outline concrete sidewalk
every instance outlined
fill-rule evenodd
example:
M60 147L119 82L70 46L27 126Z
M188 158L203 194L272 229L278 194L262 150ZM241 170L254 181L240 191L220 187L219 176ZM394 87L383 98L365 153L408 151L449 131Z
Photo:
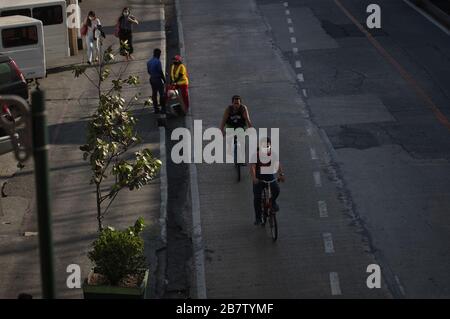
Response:
M97 233L94 187L89 185L90 171L88 163L82 160L82 154L78 147L85 142L85 129L89 115L94 112L97 102L95 89L85 77L75 79L70 69L61 68L50 73L48 77L41 82L41 88L45 91L51 147L49 154L50 171L57 298L82 298L82 289L68 289L66 285L67 274L66 269L69 264L77 264L81 266L83 279L88 273L91 266L87 253ZM25 232L37 232L34 192L33 166L30 160L23 169L8 180L4 188L3 214L0 218L0 298L16 298L19 293L29 293L36 299L41 296L38 236L24 236ZM134 95L138 90L142 95L142 101L152 95L145 64L155 48L159 47L165 52L164 14L163 7L159 0L122 0L111 2L106 2L99 0L89 0L81 4L83 18L91 9L96 12L105 28L107 35L104 46L111 44L118 50L118 39L113 36L114 25L124 6L128 6L140 22L133 35L134 40L135 60L129 63L123 76L138 75L142 81L137 91L124 91L126 96ZM143 216L148 226L145 233L146 253L151 273L149 280L150 289L147 298L158 298L162 293L160 273L157 253L165 244L161 237L164 214L161 210L161 201L168 196L160 195L160 191L166 189L165 174L139 191L130 192L125 189L117 198L105 220L105 224L120 228L129 227L139 216ZM137 148L149 147L155 156L161 157L160 130L157 126L155 114L139 105L134 111L138 121L137 129L144 142ZM76 58L70 58L68 63L85 61L85 55L81 54ZM125 66L125 61L114 65L113 70L117 72L119 68ZM95 70L87 70L92 76ZM118 60L122 61L123 57L118 56Z

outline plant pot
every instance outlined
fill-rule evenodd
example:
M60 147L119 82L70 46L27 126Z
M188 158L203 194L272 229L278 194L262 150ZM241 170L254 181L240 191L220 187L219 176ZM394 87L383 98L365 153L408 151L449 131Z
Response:
M133 288L129 287L124 287L105 285L89 285L88 280L93 273L92 269L88 277L83 284L83 289L84 299L144 299L147 288L147 283L149 272L149 270L147 269L140 287Z

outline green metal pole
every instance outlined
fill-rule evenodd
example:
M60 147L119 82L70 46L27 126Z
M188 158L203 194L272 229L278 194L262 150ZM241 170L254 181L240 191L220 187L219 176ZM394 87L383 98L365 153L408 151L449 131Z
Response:
M48 157L48 135L44 99L44 93L37 89L32 95L32 104L31 108L32 116L32 129L33 149L35 168L35 177L37 201L40 257L41 270L42 290L44 299L55 299L54 273L53 248L51 225L52 222L51 217L49 188Z

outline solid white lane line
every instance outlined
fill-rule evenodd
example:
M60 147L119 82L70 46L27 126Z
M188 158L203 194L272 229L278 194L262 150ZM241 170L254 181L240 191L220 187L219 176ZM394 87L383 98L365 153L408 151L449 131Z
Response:
M325 218L328 217L327 205L325 201L319 201L318 204L319 211L319 215L321 218Z
M340 288L339 277L337 272L330 272L329 276L330 280L331 293L333 296L337 295L341 295L342 293Z
M304 77L302 73L298 73L300 74L297 74L297 78L300 82L304 82Z
M290 33L294 33L294 28L292 27L290 27L288 28Z
M310 148L311 159L313 160L317 160L318 158L316 152L317 151L313 148Z
M291 18L287 18L287 22L288 24L292 24L293 23Z
M311 127L307 127L306 130L308 136L312 136L312 128Z
M295 37L291 37L291 39L290 39L292 44L296 43L297 41Z
M286 10L285 13L286 15L290 15L290 10Z
M297 60L295 63L295 67L297 68L301 68L302 66L301 61Z
M307 90L306 89L302 89L302 92L305 98L308 98Z
M298 53L298 48L294 47L293 49L293 53L296 54Z
M335 252L333 243L332 234L330 233L323 233L323 237L325 253L330 254L334 253Z
M423 10L419 9L416 5L412 4L409 0L403 0L405 3L417 12L423 16L432 23L436 26L442 31L448 35L450 35L450 31L448 30L440 23L434 18Z
M313 173L315 184L316 187L321 187L322 185L321 180L321 176L320 172L317 171Z

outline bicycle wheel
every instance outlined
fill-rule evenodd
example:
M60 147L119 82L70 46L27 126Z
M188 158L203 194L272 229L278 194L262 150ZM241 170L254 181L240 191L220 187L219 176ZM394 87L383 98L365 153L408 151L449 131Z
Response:
M268 208L266 204L266 192L267 191L263 190L261 198L261 213L262 211L261 222L262 222L261 226L265 226L265 225L267 218Z
M239 182L241 179L240 164L238 163L237 154L238 150L237 145L237 141L235 136L234 141L234 162L237 172L237 181Z
M276 215L274 212L272 212L270 213L269 222L271 230L271 234L273 241L276 241L278 236L278 231Z

